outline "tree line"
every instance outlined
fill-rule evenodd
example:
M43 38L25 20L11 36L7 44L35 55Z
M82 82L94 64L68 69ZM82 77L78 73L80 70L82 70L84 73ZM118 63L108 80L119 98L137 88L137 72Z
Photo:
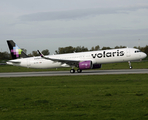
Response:
M126 48L126 46L115 46L114 48L106 47L102 47L101 49L99 45L95 46L90 48L92 49L88 49L87 47L81 46L74 47L70 46L64 47L59 47L58 50L55 50L55 54L62 54L69 53L80 52L93 51L102 50L111 49ZM11 57L10 53L6 52L0 52L0 60L7 60L11 59ZM141 46L137 47L133 47L136 48L142 51L143 52L145 52L148 56L148 45L144 46L146 47L139 47ZM28 54L28 56L32 57L33 56L39 56L39 55L37 51L32 51L32 53ZM48 49L46 49L41 52L45 55L49 55L50 53ZM21 49L26 53L27 55L27 50L26 49Z

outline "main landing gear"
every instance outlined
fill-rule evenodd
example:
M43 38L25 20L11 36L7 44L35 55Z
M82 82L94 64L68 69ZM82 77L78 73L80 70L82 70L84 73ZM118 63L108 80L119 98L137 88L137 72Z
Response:
M132 69L133 68L130 61L128 61L129 65L129 68Z
M75 73L75 69L71 69L70 72L71 73Z
M71 73L75 73L75 69L71 69L70 72ZM78 70L77 68L77 72L80 73L83 71L79 69Z

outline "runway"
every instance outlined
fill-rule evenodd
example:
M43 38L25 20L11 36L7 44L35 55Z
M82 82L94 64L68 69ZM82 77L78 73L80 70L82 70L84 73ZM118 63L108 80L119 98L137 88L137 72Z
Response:
M16 72L4 73L0 73L0 77L28 77L43 76L73 76L88 75L103 75L118 74L148 74L148 69L123 69L121 70L83 70L82 73L71 73L68 71L55 71L39 72Z

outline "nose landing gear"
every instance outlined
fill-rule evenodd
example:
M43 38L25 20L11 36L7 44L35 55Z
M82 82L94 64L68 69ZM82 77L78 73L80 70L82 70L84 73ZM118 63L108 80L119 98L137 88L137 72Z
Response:
M133 68L130 61L128 61L129 65L129 68L132 69Z

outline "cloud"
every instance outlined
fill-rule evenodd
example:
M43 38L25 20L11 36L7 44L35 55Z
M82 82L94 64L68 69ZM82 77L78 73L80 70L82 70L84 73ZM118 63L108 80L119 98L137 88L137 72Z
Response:
M131 11L135 11L141 9L148 9L148 5L142 5L138 6L133 6L117 8L101 8L85 9L70 10L64 11L59 11L45 12L41 12L29 14L20 16L19 19L22 21L41 21L58 20L66 20L82 18L92 16L90 17L95 16L96 16L104 14L120 14L118 13L128 14L130 10Z
M101 10L97 9L92 9L88 10L78 10L62 11L47 12L43 12L31 14L21 16L20 19L23 21L41 21L56 20L70 19L74 19L86 17L92 15L104 14L114 13L114 11Z

